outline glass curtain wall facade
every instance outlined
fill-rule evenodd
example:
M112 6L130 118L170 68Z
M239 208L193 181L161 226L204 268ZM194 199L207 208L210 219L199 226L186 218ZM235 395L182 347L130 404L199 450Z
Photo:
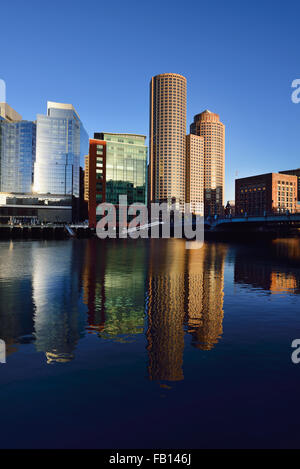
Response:
M41 115L37 115L37 131L36 154L36 160L34 172L34 191L38 193L49 194L67 195L79 197L79 167L83 164L84 156L88 151L88 137L77 113L71 104L48 103L47 116Z
M0 192L28 193L32 192L33 172L36 150L36 123L28 121L9 122L1 118L0 123Z
M106 187L105 198L106 202L118 205L120 195L127 195L127 200L128 204L137 203L141 203L146 204L146 182L147 160L147 148L145 144L146 137L141 135L114 134L110 133L95 133L95 139L99 139L106 142Z

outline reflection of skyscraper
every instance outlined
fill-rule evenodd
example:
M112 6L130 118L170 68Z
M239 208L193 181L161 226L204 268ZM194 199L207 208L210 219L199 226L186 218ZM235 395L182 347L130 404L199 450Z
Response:
M80 277L80 265L74 264L80 261L80 257L74 254L74 242L70 241L65 242L61 241L60 244L54 243L37 244L33 252L33 297L35 313L34 320L36 343L36 351L45 352L48 363L69 361L74 358L74 352L77 342L84 333L85 319L85 313L78 300L80 289L79 281Z
M188 331L192 334L193 340L193 345L199 349L208 350L212 349L218 341L223 332L222 324L223 320L223 313L224 265L227 249L225 245L219 244L209 244L205 243L202 249L188 251L188 269L186 285L188 323Z
M121 341L132 340L133 336L144 332L144 306L145 284L145 263L146 243L124 240L124 244L113 240L102 243L95 239L87 242L85 264L83 271L84 302L88 307L88 316L89 330L98 332L99 337Z
M187 322L188 332L192 334L193 339L192 343L198 348L209 351L218 341L222 333L223 308L224 266L227 249L224 245L205 244L200 250L186 250L184 240L172 239L173 240L159 241L151 240L149 258L148 293L147 297L148 321L147 338L148 342L149 364L148 370L150 379L157 380L177 381L183 378L184 323Z
M185 258L186 250L184 241L176 239L168 240L150 241L149 275L148 280L148 326L147 333L149 360L149 376L151 380L157 380L178 381L183 379L183 372L182 367L183 361L184 339L183 323L184 319L184 308Z

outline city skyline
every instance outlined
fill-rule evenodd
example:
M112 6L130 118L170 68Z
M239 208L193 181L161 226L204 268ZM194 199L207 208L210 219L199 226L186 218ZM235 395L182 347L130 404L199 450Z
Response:
M297 409L300 357L299 319L300 303L300 157L299 145L300 104L299 29L300 3L290 0L139 1L65 0L46 2L17 0L1 4L0 115L0 340L0 393L2 430L0 448L22 454L22 450L100 450L100 464L129 464L142 467L152 463L198 467L205 449L296 449L300 447Z
M291 100L292 82L299 77L298 42L298 5L287 2L283 8L281 2L253 2L241 5L237 1L217 2L213 5L191 4L192 10L170 2L154 3L151 9L134 1L125 6L120 2L110 5L88 0L83 7L66 2L62 5L54 1L46 6L29 9L21 1L3 5L2 12L7 19L3 26L3 37L10 37L9 30L10 19L17 23L14 34L7 43L1 55L0 77L7 83L7 102L28 120L34 120L37 113L43 113L46 101L71 102L76 106L89 134L99 128L123 133L131 131L148 136L148 124L149 78L159 73L174 72L184 75L188 82L188 107L187 122L191 122L193 115L208 109L219 114L227 128L226 151L226 200L233 199L235 177L285 170L288 158L290 168L299 167L299 147L298 143L299 109ZM49 41L43 31L46 19L57 25L58 34ZM20 47L24 37L35 49L36 61L30 51ZM83 24L89 24L89 35L73 35L74 30L81 30ZM69 54L60 46L71 35L73 41ZM95 60L100 50L105 52L105 68ZM99 35L98 16L105 18ZM15 73L16 62L22 70L22 76ZM93 62L93 74L87 72ZM155 23L155 34L151 31Z

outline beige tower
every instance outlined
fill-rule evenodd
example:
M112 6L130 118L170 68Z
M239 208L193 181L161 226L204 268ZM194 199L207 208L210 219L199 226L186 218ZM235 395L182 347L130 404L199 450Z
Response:
M194 117L194 121L190 127L190 133L204 137L204 204L205 216L218 214L222 214L224 202L225 170L225 128L224 124L220 122L219 115L206 110Z
M192 213L203 216L204 214L204 137L191 134L186 136L186 203L190 203L190 209Z
M149 179L149 185L148 202L161 202L176 203L177 207L182 208L185 201L185 166L186 144L186 78L178 74L172 73L166 73L155 76L151 79L150 88L150 116L149 171L148 175Z

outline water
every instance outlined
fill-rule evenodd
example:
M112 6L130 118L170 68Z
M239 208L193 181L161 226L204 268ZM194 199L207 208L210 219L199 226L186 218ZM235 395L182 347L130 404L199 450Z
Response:
M300 366L291 362L291 341L300 337L300 239L279 240L257 245L206 243L200 250L186 250L183 240L100 241L90 240L0 242L0 338L5 340L7 348L7 364L0 364L0 405L1 411L0 448L147 448L300 447L299 410L298 393Z

